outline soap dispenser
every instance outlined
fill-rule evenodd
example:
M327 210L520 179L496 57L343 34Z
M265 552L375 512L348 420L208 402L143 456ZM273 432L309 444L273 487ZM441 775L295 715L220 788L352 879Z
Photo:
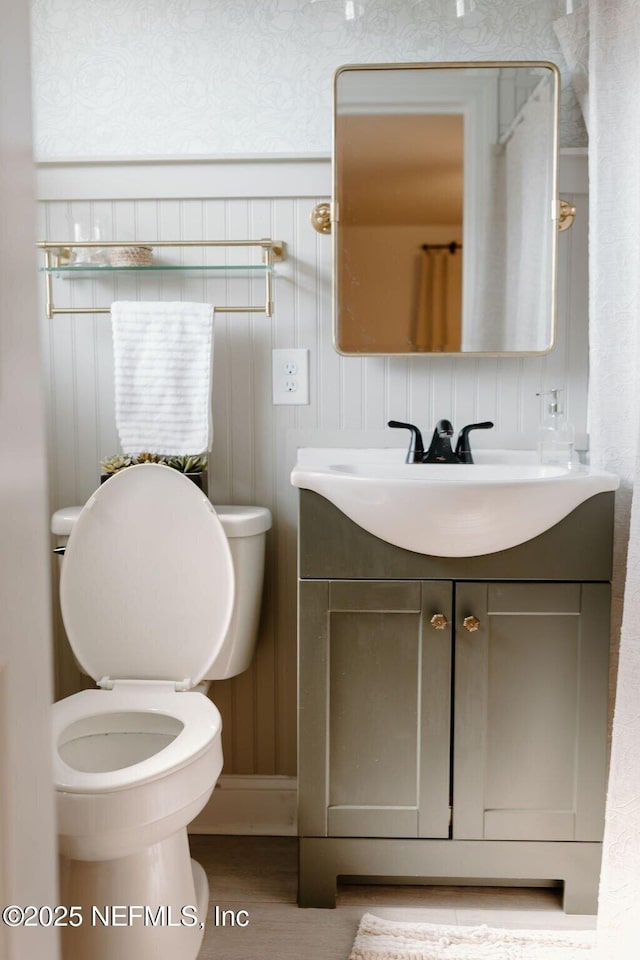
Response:
M558 399L558 394L562 391L558 388L553 388L546 392L535 394L541 397L549 397L546 415L540 425L538 432L538 456L541 464L567 467L571 467L573 459L574 431L572 426L566 419Z

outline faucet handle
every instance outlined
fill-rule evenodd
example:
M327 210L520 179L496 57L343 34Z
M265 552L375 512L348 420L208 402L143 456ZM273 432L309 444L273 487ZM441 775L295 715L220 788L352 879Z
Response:
M403 422L390 420L387 425L392 428L403 428L411 431L411 436L410 443L405 462L408 463L422 463L424 456L424 447L421 432L417 426Z
M466 431L470 431L474 429L489 429L494 427L494 423L490 421L483 422L477 423L467 425L462 428L461 432Z
M468 435L472 430L479 429L489 429L494 427L493 422L487 421L479 423L467 425L460 430L455 451L460 463L473 464L473 460L469 442Z

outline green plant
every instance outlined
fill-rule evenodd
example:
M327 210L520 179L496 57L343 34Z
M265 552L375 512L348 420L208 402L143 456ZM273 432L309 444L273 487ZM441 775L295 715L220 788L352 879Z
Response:
M130 466L145 463L158 463L166 465L183 473L206 473L208 462L206 455L188 456L164 456L147 452L136 455L114 455L100 461L103 473L110 475Z
M206 455L188 456L168 457L163 461L169 466L183 473L199 473L207 470L208 460Z
M147 452L143 452L136 456L132 461L133 464L152 463L164 463L165 459L161 456L157 454Z
M122 469L131 465L134 461L132 457L125 455L115 455L99 461L104 474L114 474Z

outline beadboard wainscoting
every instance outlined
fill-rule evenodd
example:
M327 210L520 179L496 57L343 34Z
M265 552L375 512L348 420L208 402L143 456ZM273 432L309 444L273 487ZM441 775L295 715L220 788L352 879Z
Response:
M573 229L559 236L558 344L546 358L342 358L331 346L331 239L314 232L309 220L314 204L330 194L330 161L325 157L135 162L44 164L38 170L41 239L71 240L74 220L100 221L104 239L144 240L253 239L268 236L286 243L286 260L277 266L274 316L218 314L216 318L213 399L214 444L210 462L210 496L214 503L258 504L270 507L275 525L268 535L265 591L257 655L251 670L232 680L214 684L212 695L223 715L225 774L293 777L296 772L296 492L288 483L297 441L339 435L352 447L384 428L388 418L415 421L427 430L441 416L456 424L492 419L498 435L534 437L540 411L537 390L565 386L568 415L583 439L586 431L587 362L587 157L570 150L561 157L560 193L579 207ZM108 315L60 315L45 321L43 301L43 338L47 381L52 509L85 502L98 483L100 459L118 451L114 414L112 342ZM219 304L260 302L262 281L232 276L207 279L168 274L141 278L123 274L82 280L55 280L57 305L107 306L115 299L201 300ZM310 350L310 404L302 406L271 405L271 350L297 346ZM56 661L58 697L68 695L83 684L63 635L56 604ZM229 263L242 262L242 253L232 250ZM390 446L404 441L388 430Z

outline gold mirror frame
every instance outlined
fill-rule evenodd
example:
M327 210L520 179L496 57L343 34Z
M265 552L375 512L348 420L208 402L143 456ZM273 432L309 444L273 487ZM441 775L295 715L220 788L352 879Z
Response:
M557 292L557 232L571 227L575 214L575 208L558 199L558 133L560 78L557 66L549 61L460 61L456 62L421 63L351 64L338 68L333 77L333 135L332 204L319 204L312 214L312 222L319 232L332 233L333 270L332 327L334 349L341 355L347 356L452 357L479 357L544 356L552 350L555 344L557 320L556 296ZM556 229L550 231L550 267L551 271L549 305L550 315L549 344L542 350L432 352L419 350L405 352L374 352L343 350L339 344L339 286L337 274L340 222L340 212L338 206L338 165L336 161L337 122L338 114L338 82L341 75L348 71L382 71L456 69L464 70L482 68L494 69L514 67L533 68L546 68L551 72L554 82L552 156L550 167L551 195L556 198L550 221L556 223Z

